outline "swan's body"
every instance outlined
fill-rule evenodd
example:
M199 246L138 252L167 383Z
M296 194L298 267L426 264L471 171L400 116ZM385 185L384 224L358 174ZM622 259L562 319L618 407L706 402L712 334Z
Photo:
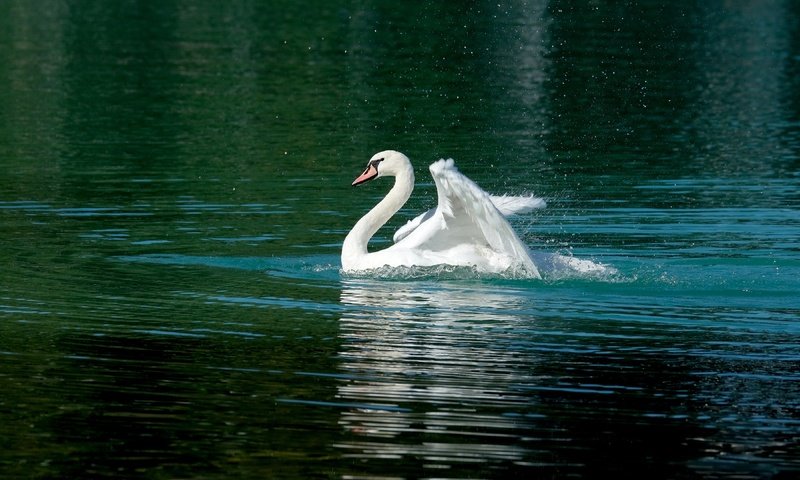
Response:
M344 240L341 257L343 270L347 272L367 270L383 267L451 265L473 267L482 272L499 273L512 269L540 279L539 272L526 247L519 239L504 216L544 206L544 201L534 197L492 197L456 169L453 160L439 160L429 167L437 189L438 203L436 207L410 221L394 235L394 245L370 254L367 249L368 240L408 201L414 186L414 173L409 159L401 153L394 151L383 151L372 157L365 172L354 181L353 186L381 176L395 176L395 184L383 200L359 220Z

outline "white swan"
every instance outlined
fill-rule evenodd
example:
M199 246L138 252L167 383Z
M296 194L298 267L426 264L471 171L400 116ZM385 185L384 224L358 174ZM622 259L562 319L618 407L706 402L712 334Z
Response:
M395 183L384 199L358 221L343 242L341 259L343 272L368 270L382 267L452 265L473 267L482 272L501 273L510 269L534 278L542 278L527 248L519 239L504 216L542 207L546 204L541 198L508 196L492 197L457 170L452 159L435 161L429 168L437 188L438 206L406 223L394 236L395 244L385 249L370 254L367 249L368 240L408 201L414 187L414 173L409 159L400 152L388 150L376 154L371 158L365 171L353 181L353 186L384 176L395 176Z

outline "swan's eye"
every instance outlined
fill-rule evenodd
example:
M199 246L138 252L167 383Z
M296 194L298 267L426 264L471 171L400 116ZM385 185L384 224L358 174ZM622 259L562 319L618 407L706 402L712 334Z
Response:
M377 169L378 164L384 160L384 158L378 158L380 159L375 159L370 161L369 164L369 166L375 167Z

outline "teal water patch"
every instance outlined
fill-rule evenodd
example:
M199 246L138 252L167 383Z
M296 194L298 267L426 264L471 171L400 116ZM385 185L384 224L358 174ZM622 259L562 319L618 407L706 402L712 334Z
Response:
M323 255L303 257L238 257L206 256L171 254L145 254L132 256L128 255L114 257L113 260L123 262L163 265L172 265L221 268L265 272L273 276L302 279L333 279L337 277L339 272L338 257Z

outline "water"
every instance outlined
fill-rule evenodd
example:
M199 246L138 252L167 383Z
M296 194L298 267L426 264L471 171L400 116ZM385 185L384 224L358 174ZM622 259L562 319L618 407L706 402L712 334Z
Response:
M765 5L594 2L579 8L570 2L485 4L479 6L236 2L95 3L43 1L0 4L0 226L0 475L4 478L591 478L599 475L636 478L795 478L800 470L800 280L800 10L794 1ZM389 187L379 181L356 190L348 186L374 152L396 147L415 160L418 188L409 204L373 244L385 247L394 229L433 203L435 193L425 166L441 156L453 157L462 171L492 193L533 193L547 199L549 208L512 220L522 239L536 251L608 263L617 273L580 275L552 268L541 281L479 276L469 271L441 269L346 277L339 273L339 248L348 229Z

